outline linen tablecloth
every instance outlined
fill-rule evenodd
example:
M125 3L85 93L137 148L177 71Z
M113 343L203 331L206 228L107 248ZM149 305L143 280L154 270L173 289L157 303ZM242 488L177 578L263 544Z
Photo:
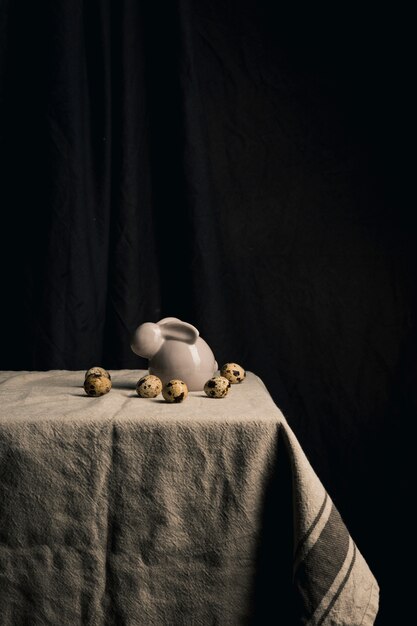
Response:
M83 391L84 372L58 370L46 372L0 372L0 624L5 625L158 625L165 626L261 624L373 625L378 606L378 585L285 419L259 378L251 373L222 400L212 399L193 391L182 404L167 404L160 398L142 400L135 392L135 382L146 372L129 370L112 371L113 389L101 398L89 398Z

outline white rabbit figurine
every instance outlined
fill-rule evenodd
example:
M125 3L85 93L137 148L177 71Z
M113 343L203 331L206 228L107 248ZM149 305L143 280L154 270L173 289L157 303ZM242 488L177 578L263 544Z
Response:
M173 317L167 317L156 323L147 322L140 325L133 334L131 348L135 354L149 359L149 373L159 377L164 385L173 378L183 379L190 391L202 390L207 380L213 376L218 367L213 353L209 346L199 335L199 331L192 325Z

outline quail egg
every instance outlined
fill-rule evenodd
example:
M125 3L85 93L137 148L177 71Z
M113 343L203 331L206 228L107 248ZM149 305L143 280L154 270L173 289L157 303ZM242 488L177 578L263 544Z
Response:
M96 374L91 374L84 380L84 389L87 395L94 397L101 396L109 392L112 386L110 378Z
M232 363L227 363L223 365L220 371L221 376L226 378L233 384L237 384L242 382L246 376L246 373L243 367L242 367L236 363L230 362Z
M154 375L146 375L139 380L136 385L136 391L139 396L143 398L155 398L161 393L162 389L162 384L161 379Z
M231 382L226 378L222 376L214 376L206 382L204 386L204 390L207 396L214 398L224 398L228 393L231 386Z
M164 398L167 402L173 403L177 403L181 402L186 398L188 394L188 390L187 386L185 382L179 379L172 379L164 386L162 390L162 394Z

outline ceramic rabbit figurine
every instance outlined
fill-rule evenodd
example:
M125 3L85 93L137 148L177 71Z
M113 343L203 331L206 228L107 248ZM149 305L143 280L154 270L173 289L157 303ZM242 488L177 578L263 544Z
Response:
M202 390L207 380L213 376L218 367L213 353L209 346L199 335L199 331L192 325L173 317L167 317L156 323L147 322L140 325L133 334L130 348L138 355L149 359L149 373L159 377L165 385L171 378L178 378L184 381L190 391Z

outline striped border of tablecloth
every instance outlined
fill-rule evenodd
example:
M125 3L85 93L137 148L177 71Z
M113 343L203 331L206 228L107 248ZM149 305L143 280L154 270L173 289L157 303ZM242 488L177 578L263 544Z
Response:
M338 624L361 626L372 626L378 610L379 592L378 584L350 535L337 509L315 473L300 445L284 419L282 424L284 436L291 461L293 476L293 487L294 513L296 522L293 567L294 584L298 591L302 605L302 623L308 626L328 626Z
M294 559L294 578L302 597L304 608L309 619L306 624L313 626L322 626L348 581L356 560L356 547L347 530L336 508L326 493L319 511L308 530L298 543Z

